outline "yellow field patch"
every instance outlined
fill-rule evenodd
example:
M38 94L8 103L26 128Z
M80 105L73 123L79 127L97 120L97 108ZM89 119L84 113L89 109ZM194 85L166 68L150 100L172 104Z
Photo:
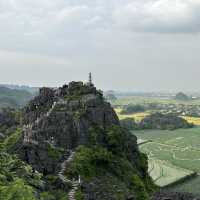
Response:
M183 116L182 118L189 122L189 123L193 123L195 125L200 125L200 118L199 117L195 117Z
M117 114L120 120L128 118L134 118L136 122L139 122L151 113L147 112L142 112L131 114L123 114L119 113L123 110L120 108L116 108L115 111Z

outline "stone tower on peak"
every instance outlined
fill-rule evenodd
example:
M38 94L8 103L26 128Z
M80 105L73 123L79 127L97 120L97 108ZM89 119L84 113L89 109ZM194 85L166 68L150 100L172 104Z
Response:
M93 86L92 79L92 74L93 73L89 72L88 85Z

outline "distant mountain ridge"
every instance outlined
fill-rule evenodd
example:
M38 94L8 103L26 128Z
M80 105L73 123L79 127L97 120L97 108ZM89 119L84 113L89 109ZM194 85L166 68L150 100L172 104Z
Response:
M190 97L188 96L184 93L182 92L180 92L176 94L175 99L178 100L182 101L186 101L190 100Z
M30 92L32 94L34 94L38 93L39 89L39 87L33 87L25 85L21 85L9 84L0 84L0 87L5 87L11 89L18 90L22 90Z
M3 108L8 107L17 108L23 106L35 96L34 94L29 92L25 90L10 89L10 88L3 86L0 85L0 109Z

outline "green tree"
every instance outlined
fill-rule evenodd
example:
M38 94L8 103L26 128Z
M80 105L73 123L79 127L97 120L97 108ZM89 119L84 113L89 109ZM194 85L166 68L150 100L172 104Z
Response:
M16 180L8 184L9 185L0 186L0 200L35 200L35 196L34 195L33 190L30 186L26 185L22 179L17 178Z

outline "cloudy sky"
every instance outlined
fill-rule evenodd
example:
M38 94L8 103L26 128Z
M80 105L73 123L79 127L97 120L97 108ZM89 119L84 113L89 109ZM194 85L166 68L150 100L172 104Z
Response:
M26 84L36 86L57 86L72 80L86 80L89 72L93 73L94 81L99 88L106 89L110 89L140 91L172 91L177 90L190 91L200 91L200 12L200 0L33 0L0 0L0 83L7 83Z

